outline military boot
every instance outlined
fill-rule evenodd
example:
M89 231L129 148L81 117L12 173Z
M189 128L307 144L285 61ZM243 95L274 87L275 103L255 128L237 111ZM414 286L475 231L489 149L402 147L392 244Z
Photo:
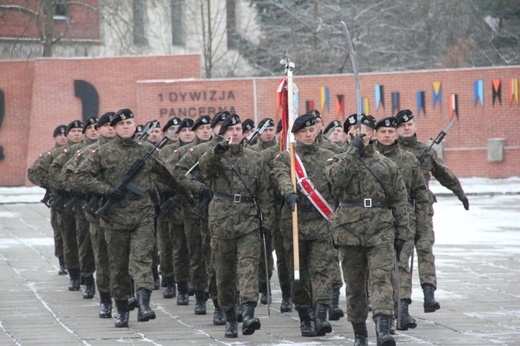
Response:
M99 317L102 318L111 318L112 316L112 301L110 292L103 292L99 291L100 299L100 306Z
M300 325L301 335L304 337L312 337L316 335L315 326L314 322L310 315L309 310L308 308L301 308L297 310L300 320Z
M329 307L329 320L337 321L338 320L343 317L344 317L344 313L343 311L339 306L339 300L340 292L339 288L333 290L333 294L331 304Z
M242 304L242 335L251 335L257 330L261 329L261 324L259 318L254 317L254 313L256 304L256 303L250 302Z
M281 287L282 293L282 301L280 307L280 311L281 313L288 312L292 312L293 306L293 304L291 294L291 290L290 286L283 286Z
M318 336L323 336L328 333L332 332L332 328L330 323L327 319L327 315L328 307L326 304L316 304L314 311L315 316L316 334Z
M394 346L396 345L394 337L390 335L390 331L391 317L389 316L378 316L375 318L376 330L377 342L377 346Z
M188 305L189 303L189 292L188 283L187 281L183 281L181 282L177 282L177 305Z
M169 277L167 278L163 278L163 282L164 280L166 283L166 288L164 292L163 293L163 298L168 299L174 298L176 295L176 291L175 280L173 277Z
M195 315L206 315L206 295L204 291L195 291L195 297L196 299L194 313L195 311Z
M404 330L413 329L417 327L417 324L415 319L409 315L409 311L408 307L410 303L411 302L407 299L402 299L399 306L401 318L399 322L398 320L397 326L397 330Z
M215 325L225 325L226 323L226 319L225 315L223 311L220 307L218 303L218 300L214 299L213 302L214 306L213 323Z
M355 340L354 346L367 346L369 345L368 338L368 334L367 327L365 322L360 322L362 323L352 323L353 328L354 332Z
M153 266L152 269L153 276L154 280L154 290L159 290L160 286L160 278L158 268L157 266Z
M225 328L225 337L228 338L236 338L238 337L238 333L237 328L238 325L234 308L232 308L225 312L226 319Z
M116 305L118 312L118 317L115 322L115 327L117 328L128 327L129 315L129 313L128 300L115 300Z
M440 309L440 304L435 300L434 296L435 288L433 285L427 284L423 284L422 289L423 287L424 297L424 305L423 305L425 314L426 313L435 312L435 311Z
M90 299L94 297L95 293L95 281L93 276L91 276L85 278L85 289L83 293L83 298L86 299Z
M58 274L61 275L67 275L68 273L65 267L64 258L64 256L63 255L58 257L59 261L59 269Z
M70 280L68 288L69 291L79 291L80 287L80 269L78 268L68 268Z
M268 305L267 304L272 302L272 300L270 296L270 292L268 292L268 289L267 284L260 284L260 303L264 305Z
M135 296L135 290L134 281L132 280L130 280L129 289L129 296L128 301L129 311L133 311L138 305L138 302L136 297Z
M138 315L137 322L144 322L155 319L156 315L154 311L149 307L151 295L151 291L144 288L140 288L137 292L138 307Z
M237 322L241 323L243 319L242 314L242 306L240 300L240 295L238 291L237 293L235 303L235 315L236 313Z

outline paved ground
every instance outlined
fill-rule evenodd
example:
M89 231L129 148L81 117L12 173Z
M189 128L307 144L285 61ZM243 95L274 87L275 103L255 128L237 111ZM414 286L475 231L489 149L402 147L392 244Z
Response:
M162 299L162 291L153 291L152 305L157 314L157 320L138 324L135 311L131 313L130 328L115 329L113 319L105 320L97 318L99 295L91 300L82 300L80 292L67 291L68 278L57 274L57 260L53 257L52 232L49 223L49 210L41 204L0 204L0 345L147 345L349 345L353 344L352 328L345 318L333 323L333 333L321 338L304 338L300 336L297 312L281 314L278 310L281 294L277 280L273 284L274 301L269 318L266 306L260 306L255 313L262 321L262 329L251 336L228 339L223 338L224 328L211 323L212 305L208 305L208 316L193 315L193 297L189 306L178 307L173 300ZM422 310L422 294L418 289L414 291L411 313L418 319L418 329L397 333L396 338L398 345L520 345L520 195L507 196L471 196L472 210L466 213L456 199L441 197L436 210L437 245L435 251L437 257L439 288L436 295L442 306L438 312L426 314ZM369 320L369 334L371 345L375 345L374 324ZM342 294L341 305L346 305Z

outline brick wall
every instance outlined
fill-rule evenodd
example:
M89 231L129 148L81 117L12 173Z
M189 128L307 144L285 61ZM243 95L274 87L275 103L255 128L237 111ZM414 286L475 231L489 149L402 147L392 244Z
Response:
M39 154L53 145L52 131L59 124L66 124L83 116L81 100L74 93L74 80L83 80L94 86L99 95L99 116L107 111L130 107L134 111L140 124L155 118L164 123L173 115L195 117L201 114L213 114L220 109L232 110L244 118L253 118L257 122L266 116L277 119L276 90L281 77L200 80L200 57L196 55L175 56L102 58L96 59L41 59L25 62L0 61L0 88L5 94L5 116L0 128L0 144L4 149L5 159L0 162L0 186L14 186L26 184L26 171ZM520 175L520 142L519 129L520 104L515 100L509 102L509 83L512 78L520 78L520 66L505 68L441 70L397 73L374 73L361 75L362 97L368 99L368 112L378 118L395 114L397 109L392 109L392 92L399 93L399 109L409 108L417 115L419 139L424 140L434 138L449 122L449 95L458 94L458 118L445 140L445 161L458 177L481 177L500 178ZM313 101L315 108L321 110L326 123L336 118L336 100L338 94L344 95L345 116L357 111L353 75L299 76L296 70L295 79L299 89L300 113L304 113L307 101ZM506 138L505 158L504 162L488 162L486 145L489 138ZM497 100L493 106L492 80L501 80L501 105ZM441 82L441 102L433 106L433 82ZM474 101L474 80L483 80L483 92L476 105ZM321 108L321 87L328 87L329 107ZM375 85L384 86L383 103L376 105ZM425 91L424 110L417 111L417 91ZM339 120L345 119L340 113Z

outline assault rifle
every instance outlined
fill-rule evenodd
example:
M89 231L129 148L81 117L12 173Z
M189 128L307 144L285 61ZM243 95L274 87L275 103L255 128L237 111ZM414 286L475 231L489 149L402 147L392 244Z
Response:
M260 128L258 128L248 136L243 139L243 140L247 141L246 142L245 146L249 145L251 142L255 137L256 136L260 136L265 130L269 125L269 121L265 121L262 127Z
M70 191L65 189L64 190L62 189L63 190L58 190L57 192L52 194L52 202L50 203L50 207L61 213L65 210L64 207L66 199L70 196Z
M79 199L82 199L87 197L87 195L83 193L75 191L72 191L72 198L64 205L64 209L67 210L72 210L73 207Z
M131 182L138 174L144 166L147 160L153 155L156 150L161 148L170 140L173 135L173 130L169 135L165 136L148 152L142 157L135 162L114 187L123 191L129 189L133 192L139 195L143 195L145 191ZM108 213L113 203L113 199L109 197L106 203L99 209L95 213L95 215L107 221Z
M158 121L154 121L147 123L143 130L140 134L136 136L136 140L143 141L145 141L153 131L155 129L157 122Z
M52 193L48 190L46 190L45 194L41 201L39 202L41 202L46 205L46 206L50 208L51 207L52 199Z
M437 137L434 139L432 139L432 141L429 147L424 149L421 153L417 158L421 165L422 164L427 153L432 149L433 145L438 144L436 145L440 144L451 128L456 118L453 118L444 130L441 130Z

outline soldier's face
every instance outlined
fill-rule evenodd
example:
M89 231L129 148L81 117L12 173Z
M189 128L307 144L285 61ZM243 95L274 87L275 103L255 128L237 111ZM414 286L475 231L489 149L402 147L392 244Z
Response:
M100 134L101 135L106 138L111 138L115 137L116 133L114 129L110 124L111 123L107 122L97 129Z
M237 125L230 126L228 127L223 135L223 137L227 139L227 138L231 137L232 139L232 144L238 144L242 141L243 137L241 124L235 124Z
M333 142L338 143L342 143L343 141L343 135L344 133L342 128L337 126L329 136L328 139Z
M202 140L209 140L211 136L211 128L209 124L205 125L200 125L200 126L196 128L195 133L198 138Z
M99 136L99 132L96 129L94 125L90 125L86 128L85 132L85 136L90 139L92 140L96 140Z
M398 137L396 129L391 127L381 127L376 130L375 137L378 142L383 145L392 145Z
M410 121L403 123L402 123L398 126L397 131L398 135L402 137L412 137L416 132L416 126L415 119L411 119Z
M320 118L316 118L316 122L315 120L316 126L315 124L316 128L316 129L318 133L323 130L324 126L324 123L322 119Z
M312 126L303 128L298 131L294 134L296 140L303 144L308 145L313 144L319 132L315 124Z
M77 143L83 140L84 137L81 128L73 128L75 129L71 129L67 135L67 139L73 142L73 143Z
M57 134L59 135L55 137L55 142L59 145L61 146L66 144L67 142L67 138L64 133L60 133L61 134Z
M267 127L261 135L260 137L263 142L268 142L272 141L275 137L275 127L273 126L269 127Z
M169 127L165 133L166 137L167 136L178 127L174 125L174 126ZM177 133L172 135L171 140L174 141L178 140L179 136L179 134Z
M131 138L135 133L136 129L136 125L134 120L132 119L124 119L126 120L122 120L115 124L115 130L117 134L118 135L123 138Z
M159 141L162 137L163 132L162 132L161 128L156 127L148 137L147 140L151 142L155 142Z
M191 142L194 140L195 136L194 132L189 128L185 127L184 129L183 127L179 133L179 138L182 142L187 143Z

